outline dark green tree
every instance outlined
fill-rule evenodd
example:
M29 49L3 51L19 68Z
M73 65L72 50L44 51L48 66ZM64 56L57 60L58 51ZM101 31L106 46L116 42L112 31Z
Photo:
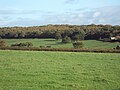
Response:
M71 42L71 38L67 36L66 36L62 38L62 43L70 43Z
M27 42L25 43L27 47L32 47L34 45L30 42Z
M82 30L75 32L72 34L72 40L75 41L84 40L85 34L86 33Z
M55 34L55 39L58 40L62 38L61 35L62 34L58 32L56 33Z
M83 43L79 41L75 42L73 44L74 49L75 48L82 48L83 47Z

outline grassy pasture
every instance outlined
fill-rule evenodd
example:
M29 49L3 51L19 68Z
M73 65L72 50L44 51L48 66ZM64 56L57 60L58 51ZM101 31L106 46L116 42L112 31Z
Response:
M57 41L54 39L5 39L5 40L9 46L12 44L23 42L32 42L35 47L44 46L51 46L53 48L73 48L73 47L72 43L64 44L61 43L61 40ZM108 42L104 42L93 40L85 40L83 41L82 41L84 45L84 48L91 48L106 49L111 49L117 46L118 45L120 44L118 42L112 43Z
M106 53L85 53L65 52L48 52L28 51L0 51L0 90L120 90L120 54Z

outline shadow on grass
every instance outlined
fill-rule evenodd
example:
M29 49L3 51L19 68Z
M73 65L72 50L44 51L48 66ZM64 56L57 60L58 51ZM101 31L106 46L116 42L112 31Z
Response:
M46 41L57 41L55 40L43 40Z
M49 45L63 45L67 43L57 42L54 44L46 44Z

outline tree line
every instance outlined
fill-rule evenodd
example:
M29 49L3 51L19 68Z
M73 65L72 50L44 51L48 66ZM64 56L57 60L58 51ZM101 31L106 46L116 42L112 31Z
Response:
M20 38L18 39L27 38L55 38L56 40L61 39L64 41L62 42L67 41L65 40L67 37L67 40L70 39L75 41L78 40L91 40L89 39L96 40L103 40L111 37L120 36L120 26L116 25L117 26L107 25L98 25L92 24L90 25L47 25L41 26L25 27L1 27L0 30L0 38L5 39L9 39L13 38L16 39Z

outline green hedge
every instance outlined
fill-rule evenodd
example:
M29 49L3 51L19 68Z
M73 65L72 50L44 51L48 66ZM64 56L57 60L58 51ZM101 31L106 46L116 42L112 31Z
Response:
M36 51L56 51L69 52L91 52L104 53L120 53L120 50L108 49L87 49L81 48L83 49L78 49L70 48L72 49L60 48L44 48L30 47L0 47L1 50L23 50Z

